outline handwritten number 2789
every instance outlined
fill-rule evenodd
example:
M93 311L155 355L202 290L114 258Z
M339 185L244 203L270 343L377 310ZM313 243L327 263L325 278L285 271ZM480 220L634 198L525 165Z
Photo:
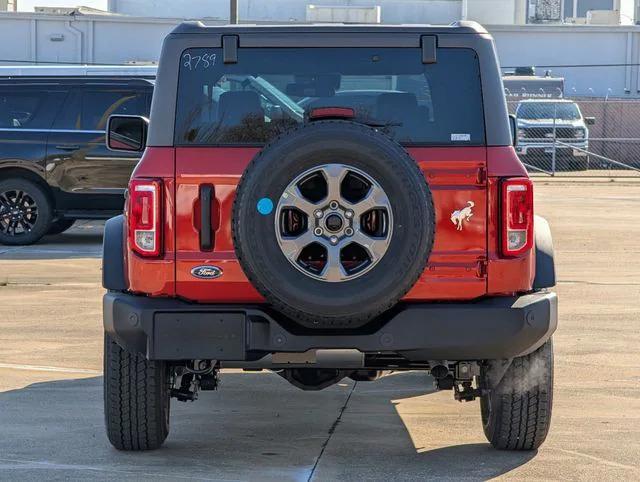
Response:
M182 58L183 60L183 67L187 68L191 71L198 70L205 70L215 65L216 55L215 53L209 54L196 55L192 55L188 53L184 53Z

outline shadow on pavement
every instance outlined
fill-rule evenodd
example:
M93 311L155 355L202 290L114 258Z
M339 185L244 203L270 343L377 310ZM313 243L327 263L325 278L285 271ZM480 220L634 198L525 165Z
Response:
M104 222L97 222L79 221L78 225L61 234L45 236L33 245L23 246L9 246L0 244L0 259L19 260L27 260L38 259L42 260L88 258L101 258Z
M537 451L523 452L514 452L500 451L493 448L487 443L448 446L420 453L420 463L429 468L429 477L436 478L450 478L458 480L470 478L487 480L509 472L524 464L536 456Z
M112 478L161 479L307 480L311 474L318 480L367 478L373 480L443 478L458 479L462 478L485 479L506 473L530 460L536 454L499 452L484 444L457 445L418 452L394 406L397 401L430 393L424 375L402 374L368 384L364 394L349 398L365 383L346 381L320 392L302 392L275 375L256 373L223 373L219 392L202 392L197 403L172 403L171 433L165 445L157 451L138 453L119 452L111 447L106 439L103 422L102 377L36 383L21 389L0 393L0 475L19 480ZM356 452L350 455L349 450L339 450L339 457L332 453L332 446L340 447L341 440L358 436ZM340 421L335 423L348 399L349 403Z

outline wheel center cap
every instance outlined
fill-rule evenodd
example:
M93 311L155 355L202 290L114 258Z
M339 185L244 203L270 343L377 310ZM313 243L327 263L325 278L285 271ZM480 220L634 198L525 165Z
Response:
M335 214L331 214L326 218L325 223L326 226L328 230L332 232L336 232L340 230L341 229L343 225L343 221L341 217L339 215Z

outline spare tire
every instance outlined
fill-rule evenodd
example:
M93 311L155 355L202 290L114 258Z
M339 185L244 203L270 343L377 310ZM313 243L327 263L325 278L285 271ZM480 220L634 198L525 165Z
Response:
M352 328L361 326L395 305L415 283L424 269L433 244L435 219L432 197L424 176L415 162L399 144L377 130L354 122L335 120L308 123L281 136L265 147L248 166L239 183L233 208L233 236L236 255L246 275L255 287L276 310L303 326L311 328Z

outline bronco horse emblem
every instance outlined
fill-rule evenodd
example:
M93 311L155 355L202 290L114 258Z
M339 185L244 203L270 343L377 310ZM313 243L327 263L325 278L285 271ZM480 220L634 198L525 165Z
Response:
M465 221L469 222L473 214L472 209L476 204L472 201L467 201L467 207L457 210L452 213L450 218L453 224L456 225L456 229L460 232L463 228L463 222Z

